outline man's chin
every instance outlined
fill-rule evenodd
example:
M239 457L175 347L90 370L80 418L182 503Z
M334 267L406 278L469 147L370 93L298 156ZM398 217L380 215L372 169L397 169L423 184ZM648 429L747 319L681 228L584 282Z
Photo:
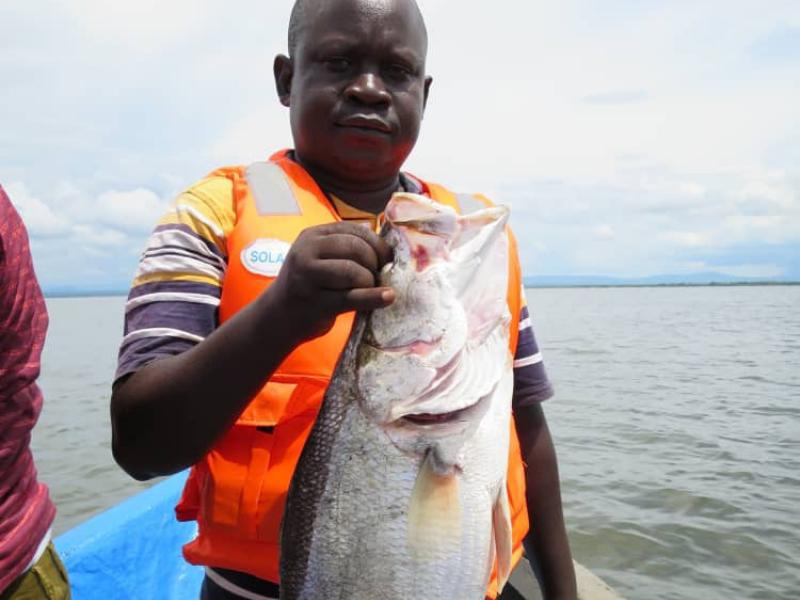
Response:
M391 184L395 180L408 153L398 153L394 147L340 145L335 153L321 156L299 156L301 164L307 167L311 174L320 178L320 183L352 189L356 191L367 191Z
M336 157L337 169L341 176L355 182L361 182L366 183L384 181L396 177L403 163L395 157L383 156L378 152L366 150L344 153Z

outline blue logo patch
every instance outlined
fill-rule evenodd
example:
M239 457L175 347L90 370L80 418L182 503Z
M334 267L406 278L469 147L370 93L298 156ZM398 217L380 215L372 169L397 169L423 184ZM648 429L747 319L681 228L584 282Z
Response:
M270 277L276 277L278 274L291 246L286 242L281 240L265 238L261 238L254 241L241 252L241 261L247 270L255 274Z

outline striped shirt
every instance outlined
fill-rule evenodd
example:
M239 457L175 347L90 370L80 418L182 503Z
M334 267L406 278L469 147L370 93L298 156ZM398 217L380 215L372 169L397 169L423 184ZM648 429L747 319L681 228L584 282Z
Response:
M201 181L178 196L156 227L141 258L126 306L124 336L120 349L116 379L129 375L155 360L184 352L204 339L219 325L218 310L227 262L227 237L235 226L236 217L231 180L213 175ZM521 290L523 308L520 317L520 334L514 364L514 407L539 402L551 396L552 392L535 339L523 290ZM361 211L333 197L333 203L342 218L375 226L375 215ZM401 183L406 191L421 192L419 185L412 177L401 176Z

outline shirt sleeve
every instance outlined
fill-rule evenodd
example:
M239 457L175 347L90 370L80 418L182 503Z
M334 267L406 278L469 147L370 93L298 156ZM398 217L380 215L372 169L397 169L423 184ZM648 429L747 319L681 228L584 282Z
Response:
M21 217L2 188L0 186L0 401L12 398L15 407L30 407L20 418L32 411L38 414L42 400L41 393L35 383L40 371L40 359L48 324L46 305L34 269L27 231ZM12 407L8 407L4 416L13 419L15 413ZM0 417L0 446L5 431ZM23 426L23 420L14 425ZM8 429L8 436L12 434L12 429ZM0 461L3 451L0 447Z
M200 342L218 326L218 310L221 294L221 287L227 266L226 239L236 223L231 181L223 177L210 177L179 195L156 226L141 257L125 308L124 336L120 347L115 380L137 371L154 360L182 353Z
M533 405L548 399L554 394L553 388L547 375L544 365L542 356L535 338L530 312L526 300L524 288L520 291L522 298L520 320L519 326L520 330L514 361L514 389L512 405L515 409L520 407Z

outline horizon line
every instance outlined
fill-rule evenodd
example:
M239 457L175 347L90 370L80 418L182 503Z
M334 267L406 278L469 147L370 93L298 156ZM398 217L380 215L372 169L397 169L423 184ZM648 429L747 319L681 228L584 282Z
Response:
M640 283L633 282L605 283L576 282L550 283L532 281L534 277L524 279L524 288L549 289L580 288L642 288L665 287L719 287L800 286L800 280L784 280L764 279L698 282L686 281ZM54 288L42 288L44 298L119 297L128 296L129 289L86 288L62 289ZM546 276L550 277L563 277L561 276Z

